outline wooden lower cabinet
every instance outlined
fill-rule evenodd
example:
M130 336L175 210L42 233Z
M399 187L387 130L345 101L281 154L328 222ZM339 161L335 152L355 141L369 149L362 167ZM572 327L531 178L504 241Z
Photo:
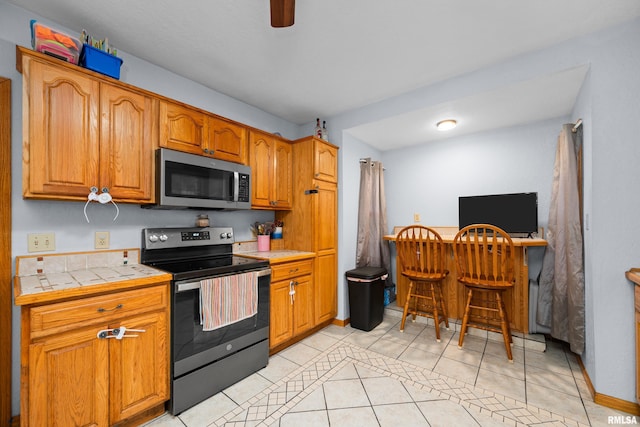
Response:
M36 306L22 306L22 333L21 426L108 426L124 422L164 403L169 397L169 289L167 283L161 285L97 296ZM116 339L111 332L100 338L100 331L122 328L129 329L121 339Z
M313 290L314 286L312 273L313 267L313 259L308 260L287 262L280 264L272 265L272 279L270 295L270 350L281 344L314 327L314 305Z

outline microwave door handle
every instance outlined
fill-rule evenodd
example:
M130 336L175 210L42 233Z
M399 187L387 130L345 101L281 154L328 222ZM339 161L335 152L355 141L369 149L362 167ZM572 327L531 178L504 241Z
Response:
M234 202L238 202L239 198L239 173L238 171L234 171L234 186L233 195L234 193L233 200Z

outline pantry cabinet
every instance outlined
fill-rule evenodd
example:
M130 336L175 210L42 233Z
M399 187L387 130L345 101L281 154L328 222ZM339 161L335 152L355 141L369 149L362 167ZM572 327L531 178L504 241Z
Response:
M157 136L156 127L157 101L147 94L127 86L112 83L78 67L51 59L45 55L18 47L18 68L23 75L23 197L28 198L69 200L86 200L92 186L100 192L109 192L116 202L153 203L153 150Z
M291 209L292 203L293 170L292 147L290 143L271 134L252 130L249 137L249 164L252 169L252 208L257 209L285 210Z
M82 425L107 426L129 421L154 408L163 409L163 404L169 397L169 283L160 283L153 286L72 300L22 306L22 349L21 426L62 425ZM125 332L119 337L119 330Z
M283 221L287 248L305 251L315 252L314 269L313 275L314 281L314 326L329 321L337 316L337 236L338 232L337 213L338 190L337 185L337 147L316 137L308 137L292 142L294 165L293 205L291 210L277 213L276 218Z
M312 277L313 267L313 259L287 262L279 264L272 264L272 282L270 286L270 328L269 345L272 349L306 331L315 326L314 322L313 281Z
M248 142L247 138L248 132L247 128L241 124L226 120L189 106L167 100L160 101L159 128L159 146L185 152L201 155L242 164L248 164Z

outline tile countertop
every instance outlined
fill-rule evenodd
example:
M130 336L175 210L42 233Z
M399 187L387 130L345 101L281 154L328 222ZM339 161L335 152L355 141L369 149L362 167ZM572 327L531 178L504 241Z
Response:
M268 260L272 264L292 261L312 258L316 256L314 252L309 252L293 250L279 249L280 250L262 251L255 251L237 252L233 254L250 258Z
M14 281L15 305L22 305L49 302L63 299L136 288L171 281L171 275L162 271L139 263L140 249L121 249L104 251L21 256L16 257L16 274Z

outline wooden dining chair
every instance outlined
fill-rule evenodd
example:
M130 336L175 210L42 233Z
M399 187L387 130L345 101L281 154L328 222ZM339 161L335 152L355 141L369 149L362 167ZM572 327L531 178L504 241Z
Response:
M401 274L407 278L409 282L400 329L403 333L407 315L410 312L414 323L417 315L425 317L433 317L435 326L436 338L440 343L440 324L443 320L449 329L448 317L441 287L442 282L449 272L445 268L445 247L441 236L434 230L425 226L413 225L400 230L396 238L396 248L399 264L398 268ZM410 311L411 301L414 305Z
M453 241L454 256L457 273L457 280L464 285L467 291L467 298L458 345L461 349L468 326L490 331L501 332L503 336L508 360L513 363L511 347L512 340L510 324L504 302L503 293L515 285L515 254L513 241L507 233L499 227L488 224L473 224L460 229Z

